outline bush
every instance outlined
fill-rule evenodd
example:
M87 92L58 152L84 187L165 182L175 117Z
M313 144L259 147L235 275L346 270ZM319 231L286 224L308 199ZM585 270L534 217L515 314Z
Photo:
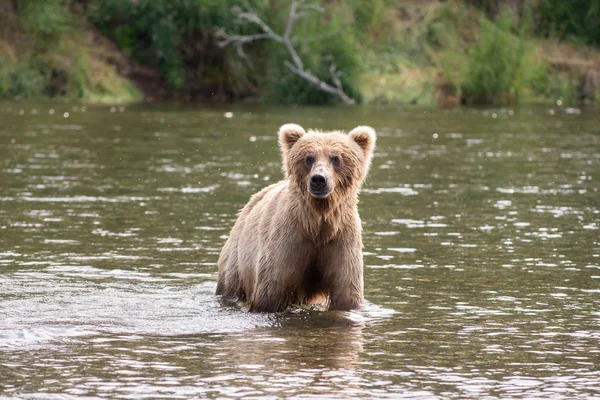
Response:
M353 30L360 32L364 32L367 36L376 40L383 40L390 37L392 33L392 25L388 19L390 9L389 0L351 0L350 4L354 15L354 20L352 24Z
M56 42L66 33L71 29L71 15L64 5L59 0L19 0L18 17L19 25L23 32L27 34L37 47L43 47L44 49Z
M142 63L156 65L173 89L181 89L185 82L185 67L187 61L189 69L198 69L199 65L210 70L213 63L223 63L225 50L211 49L221 53L219 61L202 53L206 46L206 41L218 27L232 28L232 19L231 8L235 2L228 0L223 1L213 0L92 0L89 12L90 19L107 36L115 40L119 47ZM228 67L219 66L224 74Z
M461 85L463 98L467 103L476 104L494 104L518 101L525 85L526 77L525 65L528 54L524 38L526 27L522 28L518 38L512 34L513 24L513 13L505 12L498 16L495 23L491 23L486 19L482 18L478 41L468 55L464 79Z
M540 34L557 36L561 39L565 39L590 45L600 46L600 0L574 0L570 1L558 0L539 0L537 10L537 30Z
M275 32L284 33L289 11L289 3L276 1L198 0L92 0L89 17L101 31L116 41L119 46L139 61L143 63L156 65L174 90L182 89L184 85L198 82L232 92L235 97L251 92L255 94L257 86L263 86L266 99L279 102L310 103L328 103L334 101L336 97L320 91L287 69L282 62L291 58L281 45L268 40L255 42L245 46L249 59L241 60L233 47L222 49L215 46L214 33L217 29L223 29L230 34L249 34L259 32L259 28L251 24L243 26L237 25L231 7L252 8ZM358 59L354 54L352 26L337 23L352 14L344 9L345 13L338 13L330 18L330 13L313 13L297 22L297 51L309 70L322 79L329 81L329 67L333 61L344 74L341 78L347 92L355 97L359 97L354 83L358 72ZM313 40L316 32L323 36L318 40ZM345 7L335 4L336 9Z
M341 74L340 79L346 94L358 102L362 100L357 86L358 78L361 68L352 31L352 10L342 10L338 8L337 13L327 21L328 16L334 13L312 13L298 22L295 28L295 49L303 60L304 68L312 73L322 80L333 85L330 74L330 65L335 64L336 68ZM289 70L284 64L284 60L291 60L289 53L280 43L269 43L268 54L267 72L263 83L266 90L265 97L267 101L300 104L329 104L339 102L339 98L335 95L324 92ZM287 9L284 21L287 22Z
M561 99L565 105L580 103L583 96L581 83L579 78L575 77L573 73L552 71L549 65L543 61L536 61L532 67L532 73L528 80L528 85L534 95L546 99L550 99L554 101Z
M25 62L17 64L10 64L0 56L0 97L25 98L41 97L46 91L47 87L47 77L34 62Z
M17 22L7 29L18 30L20 39L18 43L22 46L15 46L18 51L7 51L12 57L3 57L0 53L0 97L31 98L52 95L52 84L57 75L52 67L57 49L62 48L64 35L72 30L72 16L61 1L53 0L21 0L12 8L5 8L6 18ZM5 48L10 50L14 47L8 43ZM7 37L16 36L15 31Z

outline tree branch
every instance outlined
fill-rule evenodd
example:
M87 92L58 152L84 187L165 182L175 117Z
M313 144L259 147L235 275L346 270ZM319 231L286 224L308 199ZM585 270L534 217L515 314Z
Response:
M283 38L273 32L271 28L254 13L252 12L244 12L240 10L237 15L237 20L242 24L253 23L261 27L261 29L273 39L277 41L282 42Z
M287 60L283 64L293 72L316 86L321 90L328 93L336 95L345 103L349 105L355 104L355 100L346 95L344 91L340 80L335 69L335 65L330 66L330 72L334 81L335 87L321 80L306 70L298 68Z
M250 35L228 35L223 29L216 31L217 43L218 47L225 47L230 44L234 44L240 56L245 57L243 49L244 44L259 40L269 39L274 40L284 45L290 55L292 62L285 60L284 65L292 72L316 86L323 91L337 96L345 103L350 105L356 102L344 92L340 78L341 72L337 71L335 64L332 64L329 69L332 82L335 86L330 85L304 69L304 65L302 60L294 48L292 41L292 35L295 23L300 19L307 15L305 11L313 11L324 12L323 8L316 5L304 4L294 1L291 5L288 19L285 31L283 36L277 34L259 17L252 10L244 11L238 7L234 7L232 11L236 16L236 22L239 24L251 24L258 25L264 32Z
M241 44L251 42L257 40L268 39L272 36L267 33L260 33L262 34L244 35L227 35L222 37L222 41L221 39L218 43L219 47L224 47L233 42L239 43ZM219 38L219 31L216 36Z

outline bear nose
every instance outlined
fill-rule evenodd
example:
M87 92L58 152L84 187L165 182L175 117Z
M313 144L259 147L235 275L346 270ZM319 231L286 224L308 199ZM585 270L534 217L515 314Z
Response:
M310 182L311 187L315 189L322 189L326 187L327 183L325 176L317 174L316 174L311 177Z

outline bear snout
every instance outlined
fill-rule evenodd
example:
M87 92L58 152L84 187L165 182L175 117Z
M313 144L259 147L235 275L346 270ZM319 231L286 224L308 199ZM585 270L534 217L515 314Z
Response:
M311 186L317 188L325 188L327 184L327 180L325 176L318 174L316 174L311 177Z
M329 180L326 176L322 174L316 173L311 176L309 183L309 191L313 197L320 198L325 198L331 193L331 189L329 184Z

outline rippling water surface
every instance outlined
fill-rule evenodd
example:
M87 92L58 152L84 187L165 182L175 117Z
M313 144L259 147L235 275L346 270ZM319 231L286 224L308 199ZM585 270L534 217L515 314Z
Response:
M0 103L0 398L258 398L305 397L340 398L563 398L600 397L600 114L598 109L534 108L447 111L364 107L352 109L182 106L86 107L78 105ZM289 122L322 129L347 129L367 123L378 130L378 146L369 179L362 190L360 209L364 224L366 306L360 311L345 313L298 309L279 314L249 314L214 297L217 256L238 211L255 191L282 178L276 139L277 126Z

